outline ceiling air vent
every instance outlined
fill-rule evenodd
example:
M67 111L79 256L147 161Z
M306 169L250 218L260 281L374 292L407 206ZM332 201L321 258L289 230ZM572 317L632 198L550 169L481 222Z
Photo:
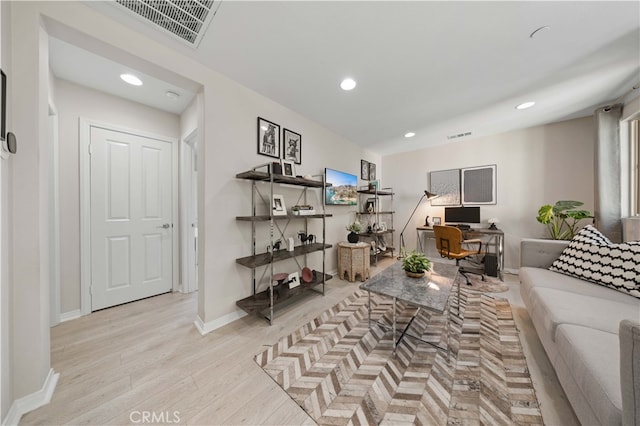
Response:
M220 1L208 0L116 0L117 4L126 8L145 20L153 23L193 46L197 46L202 38L207 27L215 14Z
M469 136L473 133L471 132L467 132L463 133L455 134L447 136L447 139L450 140L456 139L464 137Z

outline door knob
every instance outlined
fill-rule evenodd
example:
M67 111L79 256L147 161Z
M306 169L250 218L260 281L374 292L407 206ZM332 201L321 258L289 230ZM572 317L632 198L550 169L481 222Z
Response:
M160 228L166 229L170 228L170 224L168 223L166 223L160 226L157 227Z

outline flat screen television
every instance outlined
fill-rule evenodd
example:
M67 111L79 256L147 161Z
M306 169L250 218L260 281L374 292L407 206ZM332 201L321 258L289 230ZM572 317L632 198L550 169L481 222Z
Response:
M332 186L327 186L325 190L325 205L341 205L352 206L357 205L357 188L358 178L356 175L327 168L325 170L325 181L332 184Z
M480 207L445 207L445 223L455 224L459 224L480 223Z

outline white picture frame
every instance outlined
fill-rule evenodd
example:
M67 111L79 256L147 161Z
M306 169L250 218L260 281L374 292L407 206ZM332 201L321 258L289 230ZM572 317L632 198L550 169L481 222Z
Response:
M287 211L286 206L283 195L274 194L273 196L272 205L272 212L274 216L278 216L287 215Z
M295 177L296 175L295 163L293 161L287 160L282 159L281 162L282 170L282 174L285 176Z
M388 230L386 222L380 222L379 225L380 232L386 232Z
M288 275L289 288L291 289L299 286L300 285L300 281L299 272L296 271Z

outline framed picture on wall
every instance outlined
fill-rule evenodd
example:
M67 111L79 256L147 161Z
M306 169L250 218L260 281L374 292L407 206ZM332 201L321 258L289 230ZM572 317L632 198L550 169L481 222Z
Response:
M432 206L459 206L461 203L460 176L460 169L449 169L451 170L433 171L429 173L430 192L440 195L436 198L431 200L430 202Z
M441 225L441 217L433 217L433 225Z
M376 164L374 163L369 163L369 180L376 180Z
M284 128L283 131L283 144L282 148L283 154L283 159L286 160L292 161L296 164L301 164L301 135L288 129Z
M462 181L462 204L484 205L497 204L497 185L496 174L497 170L496 164L476 167L466 168L461 169Z
M361 173L360 178L363 180L369 180L369 162L365 160L361 160Z
M258 154L276 158L280 158L280 126L270 121L260 117L258 117L257 122L258 122L257 131L257 152Z

